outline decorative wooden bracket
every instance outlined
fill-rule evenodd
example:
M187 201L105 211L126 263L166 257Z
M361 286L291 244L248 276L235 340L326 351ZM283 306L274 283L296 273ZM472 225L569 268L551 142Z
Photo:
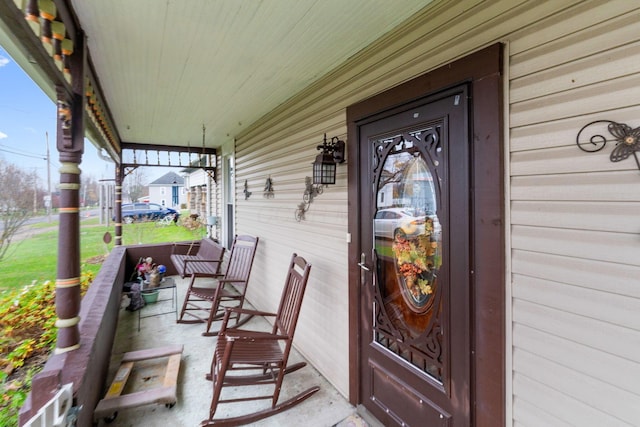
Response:
M123 179L134 172L139 166L125 166L123 169Z
M71 109L68 103L62 100L58 100L57 104L58 106L58 117L61 123L61 128L65 139L71 139L71 134L72 120Z

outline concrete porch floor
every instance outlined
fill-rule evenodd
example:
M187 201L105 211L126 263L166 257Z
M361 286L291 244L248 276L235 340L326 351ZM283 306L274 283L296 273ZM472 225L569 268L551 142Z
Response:
M171 313L141 319L138 332L138 313L124 310L130 301L127 297L123 297L119 318L119 322L107 380L110 385L124 352L174 345L184 345L178 380L177 402L173 408L155 404L119 411L115 420L108 424L102 419L98 421L98 426L141 426L145 427L184 426L198 426L201 421L207 418L212 395L212 382L205 379L205 375L209 370L216 337L203 337L204 324L177 324L175 313ZM284 412L251 424L255 426L304 426L315 427L344 426L355 427L369 425L356 415L356 410L311 364L285 377L279 402L315 385L320 386L320 390L302 403ZM236 404L219 405L215 418L240 415L268 407L269 400ZM172 290L166 289L160 292L159 302L148 305L141 310L142 316L172 310ZM177 306L179 312L189 281L175 276L177 287ZM264 330L271 329L265 318L255 317L242 327ZM289 364L304 360L294 348L289 360ZM242 393L246 391L245 387L231 393Z

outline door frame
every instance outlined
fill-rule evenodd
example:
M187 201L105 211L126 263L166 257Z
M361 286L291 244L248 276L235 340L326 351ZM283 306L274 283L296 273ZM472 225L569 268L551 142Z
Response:
M347 148L352 160L360 157L358 128L356 122L417 100L444 89L464 83L470 83L470 134L473 139L470 155L471 192L470 196L471 292L470 308L471 312L471 412L472 426L504 426L506 401L505 342L505 232L503 126L503 58L503 46L498 43L353 105L347 107ZM349 401L355 405L361 404L360 383L359 325L361 313L359 307L361 294L359 256L366 248L360 248L360 213L358 204L351 204L348 213L348 230L352 239L348 249L349 261ZM358 200L361 177L357 161L348 162L348 200Z
M218 237L222 244L229 250L235 234L235 220L234 215L236 199L235 194L235 140L232 139L227 141L221 146L220 169L222 177L221 183L218 187L220 194L220 202L218 218L219 233Z

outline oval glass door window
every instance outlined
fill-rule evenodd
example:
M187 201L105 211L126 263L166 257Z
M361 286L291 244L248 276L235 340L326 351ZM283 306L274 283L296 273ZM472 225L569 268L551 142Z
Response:
M437 215L437 201L435 195L433 176L422 156L405 152L400 152L389 155L385 160L383 169L387 172L386 176L393 178L379 181L377 199L377 210L374 222L374 231L379 249L390 246L386 242L391 241L391 251L386 250L388 258L392 258L394 274L386 274L385 280L395 280L406 305L413 313L425 313L432 307L437 289L437 276L442 260L442 230Z

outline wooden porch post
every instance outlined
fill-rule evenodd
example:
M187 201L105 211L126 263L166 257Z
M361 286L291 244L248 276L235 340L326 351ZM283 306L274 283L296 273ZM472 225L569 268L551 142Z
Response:
M115 221L115 246L122 246L122 217L121 213L122 201L122 192L123 172L123 168L119 163L115 168L115 205L114 209Z
M60 354L80 348L79 315L81 295L80 286L80 230L79 217L80 164L84 150L84 74L86 55L84 37L78 36L74 54L70 59L70 69L72 80L71 94L61 85L57 86L57 99L58 109L56 142L61 165L60 172L60 195L58 252L56 289L57 341L55 353Z

